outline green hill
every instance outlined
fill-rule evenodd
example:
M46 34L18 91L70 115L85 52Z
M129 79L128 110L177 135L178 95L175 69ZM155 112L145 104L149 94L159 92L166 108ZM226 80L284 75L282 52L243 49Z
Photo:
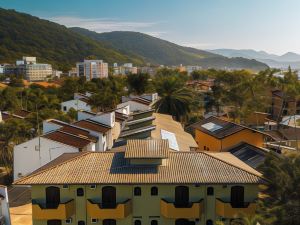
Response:
M222 69L226 68L235 69L240 69L242 68L256 70L262 70L268 67L266 64L253 60L241 58L229 58L205 51L187 47L180 46L176 44L138 32L128 32L120 31L105 33L98 33L90 31L86 29L76 27L71 29L76 32L106 44L127 55L134 57L141 57L145 61L153 64L176 65L182 64L187 65L199 65L205 68L210 68L210 67Z
M137 64L141 64L143 63L142 59L127 56L111 48L108 48L99 42L87 37L74 32L64 26L26 14L17 12L13 10L0 9L0 63L13 63L16 59L20 59L23 55L34 56L38 57L38 62L47 62L52 64L59 69L68 69L77 62L88 56L95 56L110 63L117 62L126 62L131 61Z

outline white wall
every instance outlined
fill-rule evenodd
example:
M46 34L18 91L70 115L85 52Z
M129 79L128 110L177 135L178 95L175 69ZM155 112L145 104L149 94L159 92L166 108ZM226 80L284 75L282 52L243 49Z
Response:
M130 113L130 105L126 105L121 108L119 108L115 111L121 113L125 115L129 115Z
M79 149L74 147L70 146L57 142L41 137L40 138L40 152L39 149L39 136L33 139L21 144L14 147L14 180L19 178L18 174L21 173L23 177L34 171L44 165L48 163L62 154L65 153L79 152Z
M4 198L5 199L1 199L1 216L4 216L5 220L5 224L7 225L11 225L11 221L9 209L9 202L8 198L7 187L3 186L0 186L0 196L1 194Z
M128 101L124 103L122 103L117 105L117 108L121 108L125 106L129 105L131 113L132 112L139 111L143 111L151 109L151 107L137 102L132 101Z
M54 131L59 129L63 127L62 126L49 122L46 120L44 121L43 122L43 134L45 134L51 131Z
M115 112L111 112L107 113L97 114L97 115L90 118L90 120L92 120L106 125L110 127L113 127L115 122Z
M72 108L73 108L78 111L79 110L91 111L91 106L87 104L87 103L77 99L78 100L71 100L64 102L61 103L61 109L63 112L67 112Z

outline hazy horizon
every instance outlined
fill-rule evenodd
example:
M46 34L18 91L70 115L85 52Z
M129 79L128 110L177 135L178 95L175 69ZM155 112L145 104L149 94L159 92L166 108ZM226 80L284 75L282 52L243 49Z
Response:
M46 19L70 27L80 27L101 33L113 31L135 31L145 33L181 45L202 49L252 49L258 51L264 51L271 54L283 55L288 52L300 53L300 30L296 29L300 18L298 11L300 7L300 1L296 0L245 0L241 1L231 0L192 0L185 2L178 0L166 0L162 2L157 0L147 1L130 0L126 1L100 1L96 0L76 1L66 0L62 1L54 0L48 1L28 0L24 1L12 0L8 1L2 0L0 6L6 9L13 9Z

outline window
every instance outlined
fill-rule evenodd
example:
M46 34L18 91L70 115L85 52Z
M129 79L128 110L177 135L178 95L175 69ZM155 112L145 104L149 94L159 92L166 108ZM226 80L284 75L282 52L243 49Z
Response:
M78 188L77 191L77 196L80 196L78 197L84 196L84 192L83 188Z
M67 107L65 105L63 108L63 111L67 111Z
M92 218L91 221L91 223L97 223L98 221L98 219L96 219Z
M62 223L62 221L60 220L48 220L47 223L47 225L61 225Z
M212 187L208 187L207 190L207 195L210 196L214 195L214 188Z
M63 189L68 189L69 187L69 185L68 184L64 184L63 187Z
M110 219L107 219L103 220L103 225L116 225L116 220Z
M134 225L141 225L142 224L140 220L135 220Z
M96 189L96 185L95 184L91 184L93 185L90 185L90 189Z
M233 208L243 208L244 206L244 187L242 186L233 186L231 189L231 204Z
M158 188L156 187L152 187L151 190L151 195L153 196L157 196L158 194Z
M206 150L206 146L204 146L204 150Z
M206 225L213 225L213 221L211 220L207 220L206 223Z
M134 190L134 195L137 196L141 196L141 188L139 187L135 187Z
M85 225L85 221L78 221L78 225Z
M158 221L156 220L152 220L151 223L151 225L158 225Z

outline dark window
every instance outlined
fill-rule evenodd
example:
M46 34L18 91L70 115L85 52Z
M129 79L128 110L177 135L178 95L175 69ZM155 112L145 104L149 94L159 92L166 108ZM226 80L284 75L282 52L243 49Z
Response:
M213 225L213 221L211 220L207 220L206 223L206 225Z
M141 188L139 187L135 187L134 190L134 195L137 196L141 196Z
M240 208L244 207L244 187L242 186L233 186L231 189L231 204L233 208Z
M134 225L141 225L142 224L140 220L135 220Z
M175 189L175 206L179 208L182 207L180 208L188 207L189 203L189 188L185 186L177 186Z
M151 225L158 225L158 221L156 220L152 220L151 223Z
M152 187L151 190L151 195L154 196L158 195L158 188L156 187Z
M206 146L204 146L204 150L206 150Z
M214 195L214 188L212 187L208 187L207 190L207 195L209 196Z
M103 225L116 225L116 220L110 219L107 219L103 220Z
M78 221L78 225L85 225L85 221Z
M102 188L102 202L103 208L115 208L116 206L116 191L115 187L109 186L107 186Z
M67 111L67 107L65 105L63 108L64 111Z
M60 220L48 220L47 223L47 225L61 225L62 223L62 221Z
M175 225L189 225L189 221L186 219L178 219L175 221Z
M57 187L51 186L46 188L46 207L49 208L57 208L60 203L60 189Z
M78 188L77 191L77 196L80 196L78 197L84 196L84 192L83 188Z

